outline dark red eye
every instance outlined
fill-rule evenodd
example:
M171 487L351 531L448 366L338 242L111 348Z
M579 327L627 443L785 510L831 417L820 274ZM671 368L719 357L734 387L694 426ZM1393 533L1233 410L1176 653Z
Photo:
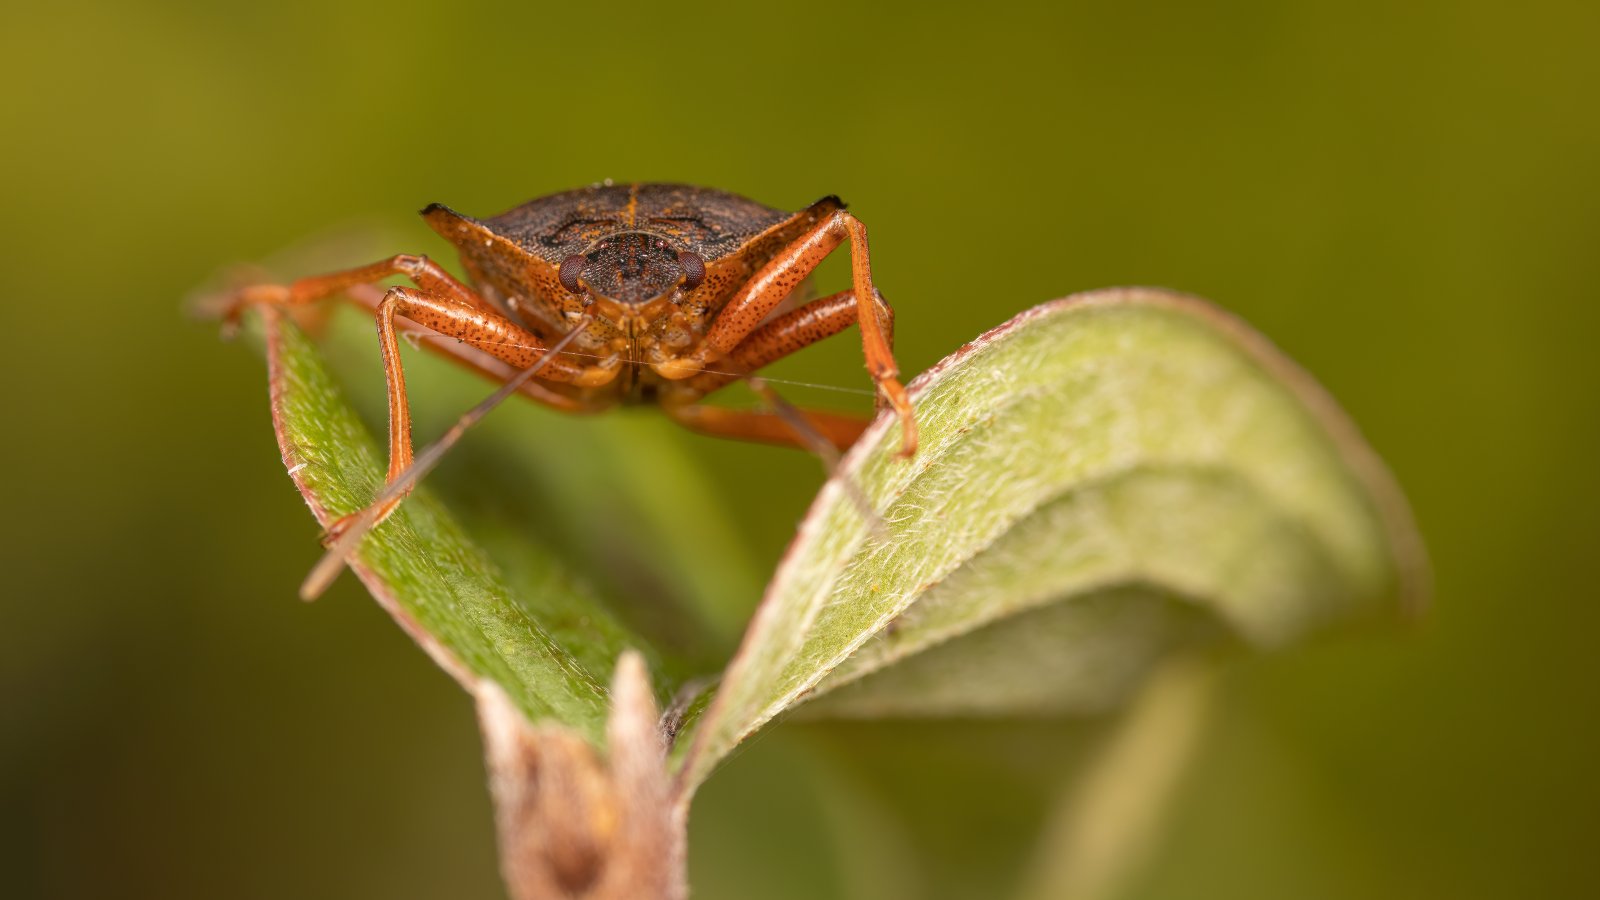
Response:
M566 290L573 294L581 293L581 287L579 283L579 276L587 263L587 259L582 253L566 257L559 266L558 275L559 281Z
M693 290L701 284L706 274L706 267L703 258L694 253L685 251L678 254L678 258L685 275L685 281L682 287L686 290Z

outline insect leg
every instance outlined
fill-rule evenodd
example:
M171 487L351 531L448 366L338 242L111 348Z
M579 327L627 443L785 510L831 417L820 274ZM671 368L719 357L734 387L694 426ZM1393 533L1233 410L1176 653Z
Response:
M516 369L527 369L544 356L547 348L539 338L500 314L486 312L454 299L411 288L391 287L377 306L377 321L390 410L388 479L392 481L411 463L410 415L399 351L397 316L433 332L455 338ZM539 376L550 381L573 383L585 379L586 368L569 359L557 357L544 363Z
M223 320L227 329L234 326L245 308L266 304L288 310L326 300L348 301L375 314L385 292L374 283L402 274L426 292L450 299L498 319L505 315L498 307L425 256L402 254L365 266L299 279L289 284L256 284L236 289L223 298L202 302L200 309ZM482 350L456 340L423 340L418 343L426 350L445 357L500 383L514 377L518 370ZM569 412L584 412L590 408L572 392L539 380L529 380L519 392L543 404ZM458 338L402 320L398 324L400 331L410 337Z
M677 410L673 418L687 426L716 436L781 443L809 450L819 458L830 478L837 476L842 452L854 442L868 423L860 418L795 408L782 398L762 379L752 376L747 381L769 404L770 412L742 411L695 405ZM882 537L887 528L869 500L854 479L844 478L841 483L851 500L877 536Z
M541 339L499 314L485 312L465 303L417 289L397 286L389 289L377 306L376 314L389 406L389 459L386 480L393 483L411 466L413 459L409 406L399 348L397 317L403 317L421 328L474 344L490 356L517 369L526 370L542 360L539 376L557 382L573 383L584 380L589 369L561 356L550 358ZM335 521L328 529L329 538L336 540L351 523L361 518L365 527L374 527L396 509L409 490L384 501L378 511L362 510Z
M739 410L700 404L664 408L667 414L677 422L691 430L712 436L773 444L806 450L814 449L806 436L797 434L792 424L780 414L765 410ZM857 416L814 410L800 410L808 424L835 449L841 451L852 445L869 423Z
M747 337L718 365L718 371L703 372L682 382L688 394L697 398L711 393L809 345L838 334L858 321L859 312L853 291L845 291L810 302L762 325ZM697 431L718 436L806 448L810 444L773 411L741 411L698 405L668 405L668 412L683 425ZM860 417L816 411L801 411L808 421L839 451L848 448L868 423ZM879 311L884 319L885 331L892 341L893 311L880 299Z
M663 377L676 380L690 377L722 360L762 325L764 319L834 250L848 239L851 246L853 293L856 303L856 320L861 327L866 366L884 400L895 410L902 423L902 457L914 454L918 434L913 411L905 389L898 380L898 369L879 307L887 306L873 286L866 230L862 223L846 211L838 210L800 236L775 256L732 297L716 317L698 349L680 359L655 366Z
M386 488L367 506L330 524L327 551L302 584L300 593L303 599L315 599L330 584L363 537L385 519L411 491L416 483L429 472L470 428L506 399L519 392L547 366L562 358L560 353L580 335L590 319L586 316L530 366L518 372L490 396L467 412L438 440L426 447L423 452L397 473L392 470Z
M405 276L422 290L445 297L487 313L500 314L494 306L426 256L402 254L369 265L296 280L288 285L261 284L248 286L235 291L224 304L223 319L234 323L243 310L251 305L265 303L282 307L300 306L344 293L354 286L373 283L395 276Z
M518 375L518 369L482 349L451 335L437 332L403 318L396 318L395 325L399 335L423 350L449 360L494 382L504 383ZM594 411L597 407L581 399L571 385L541 381L536 378L524 383L518 393L543 405L566 412L579 413ZM371 285L356 285L340 296L375 316L386 291Z
M766 323L743 339L717 367L720 371L702 372L684 382L698 395L708 394L797 351L841 332L858 321L859 308L853 291L843 291L811 302ZM892 346L894 319L893 309L878 296L876 304L886 339Z

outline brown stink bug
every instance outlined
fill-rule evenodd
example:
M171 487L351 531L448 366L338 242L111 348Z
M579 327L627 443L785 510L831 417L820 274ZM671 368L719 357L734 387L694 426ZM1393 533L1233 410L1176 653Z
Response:
M790 408L776 400L772 410L736 410L701 404L703 397L811 344L859 323L868 370L882 404L893 408L902 423L901 455L911 456L917 445L916 423L892 353L893 311L873 286L865 226L831 196L792 214L726 192L684 185L607 183L539 198L490 219L478 220L434 203L421 212L426 222L458 249L472 285L464 284L425 256L401 255L363 267L298 280L288 285L255 285L235 291L226 302L230 319L252 304L289 308L338 296L366 306L376 313L389 399L389 489L370 507L335 524L329 534L365 530L391 513L415 479L409 410L397 340L399 334L432 334L457 339L424 345L502 382L512 390L556 409L588 413L621 404L653 403L688 428L713 435L790 445L844 449L858 437L867 423L858 417ZM822 260L848 239L853 288L799 305L796 290ZM414 283L380 292L370 286L395 275Z

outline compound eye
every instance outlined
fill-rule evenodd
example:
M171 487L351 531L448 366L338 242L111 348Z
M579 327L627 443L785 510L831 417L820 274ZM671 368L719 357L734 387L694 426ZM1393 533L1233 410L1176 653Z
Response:
M558 277L561 284L568 292L575 294L583 292L579 283L579 277L588 260L583 254L576 254L566 257L559 266Z
M687 251L678 253L678 259L685 274L685 280L683 286L684 290L693 290L701 284L706 274L705 260L697 254Z

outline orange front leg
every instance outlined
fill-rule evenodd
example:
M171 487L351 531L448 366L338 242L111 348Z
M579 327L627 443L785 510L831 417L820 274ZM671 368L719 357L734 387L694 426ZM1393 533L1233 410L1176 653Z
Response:
M719 371L703 372L684 382L697 394L706 395L804 348L841 332L859 320L859 310L854 291L846 291L814 300L767 323L745 338L718 366ZM893 346L894 311L878 296L876 304L886 341Z
M402 254L369 265L299 279L287 284L256 284L237 289L224 299L206 306L231 329L244 309L256 304L290 309L329 299L346 300L375 313L384 294L374 283L395 276L406 276L422 290L476 310L498 320L505 316L495 305L425 256ZM515 370L495 359L493 355L459 343L446 344L435 342L424 345L427 350L454 360L494 380L504 382L515 375ZM531 380L520 392L541 403L567 411L582 411L586 406L576 398ZM402 322L399 329L408 334L426 333L431 330ZM439 332L442 337L460 337L448 332Z
M898 380L898 370L883 322L876 309L886 305L873 287L866 229L858 219L841 209L813 227L776 256L749 280L717 315L698 348L692 354L654 366L663 377L674 380L692 377L725 358L762 325L767 316L840 244L850 241L855 319L861 327L866 366L884 400L894 408L902 423L902 457L914 454L917 442L917 427L907 392Z
M497 313L488 313L456 300L411 288L391 287L377 307L377 323L389 402L389 462L387 480L393 482L412 462L409 407L400 357L396 315L432 332L456 338L517 369L526 369L543 359L539 377L556 382L583 383L596 377L591 367L581 366L567 358L547 358L547 349L537 336Z
M615 367L582 366L565 357L551 354L541 338L507 317L493 305L424 256L399 255L371 265L300 279L288 285L259 284L238 289L218 306L224 322L234 323L245 308L262 305L288 309L335 297L352 301L375 312L389 406L387 483L398 481L414 461L409 407L398 343L399 335L436 335L455 340L448 344L428 344L429 349L452 358L496 380L507 382L537 365L537 379L522 377L517 392L554 407L570 411L588 408L581 393L557 386L589 387L606 382L615 376ZM408 276L418 287L392 287L380 297L371 284L396 275ZM387 517L409 490L385 502L368 528ZM337 536L354 518L353 514L333 523L329 536Z
M704 372L683 382L691 396L705 396L809 345L835 335L857 322L859 311L853 291L845 291L810 302L763 325L743 340L719 365L720 371ZM717 436L811 449L819 436L839 452L849 448L869 422L857 416L810 410L794 410L789 416L779 411L740 411L696 404L678 407L668 405L668 412L676 421L695 431ZM893 343L893 311L878 298L886 338ZM758 391L775 405L782 402L774 393L758 386ZM791 415L799 414L810 427L800 432Z
M513 380L519 372L516 368L486 351L449 334L438 332L402 318L396 318L395 327L400 336L416 347L456 363L494 382L503 383ZM517 393L545 406L565 412L576 413L594 412L601 408L599 404L585 398L574 386L555 382L543 382L536 378L523 384ZM357 285L340 296L375 316L386 293L383 289L369 285Z
M539 338L498 313L488 313L463 302L416 289L397 286L389 289L375 309L387 392L389 453L386 483L394 483L413 465L410 409L399 350L397 316L424 328L472 344L490 356L517 369L526 370L539 363L539 377L558 382L575 383L594 378L592 367L583 367L565 358L551 355ZM390 515L410 492L409 488L385 500L376 510L362 509L336 520L328 529L329 540L334 540L365 515L371 516L362 529L375 527Z
M395 276L406 276L419 288L489 314L502 315L494 306L426 256L402 254L369 265L327 274L298 279L288 285L266 284L249 286L236 291L223 307L222 317L226 323L235 323L242 310L252 305L267 304L286 308L300 306L347 292L353 286L373 283Z

